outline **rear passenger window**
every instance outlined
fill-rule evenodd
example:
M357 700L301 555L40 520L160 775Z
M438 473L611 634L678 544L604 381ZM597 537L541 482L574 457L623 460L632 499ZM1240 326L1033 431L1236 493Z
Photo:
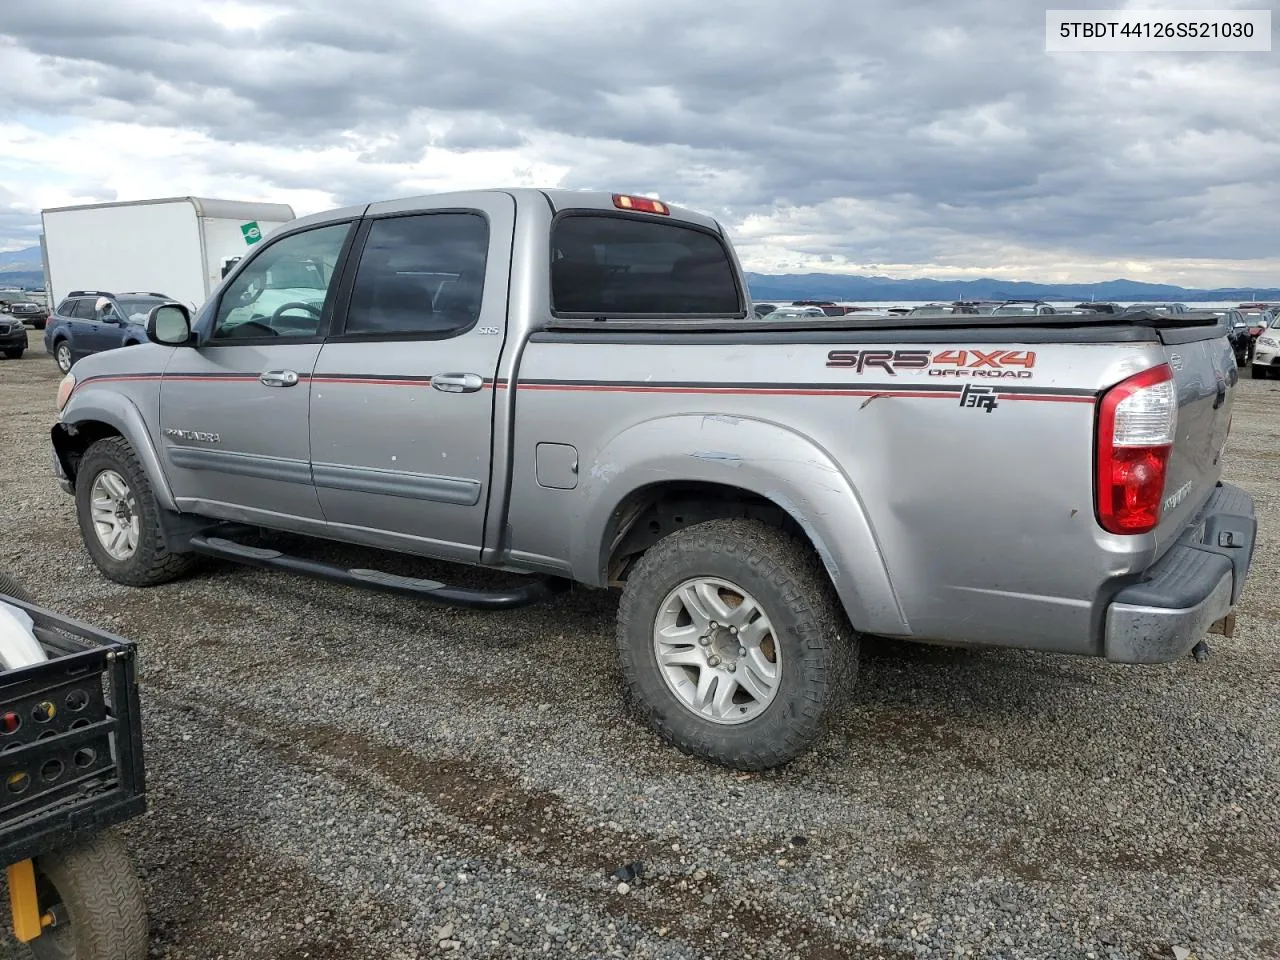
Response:
M553 227L551 275L552 305L555 314L618 317L647 317L742 316L745 310L732 265L723 243L710 233L682 224L609 215L573 214L560 218Z
M79 319L95 319L94 301L87 298L82 298L74 301L72 311L69 315Z
M489 238L489 224L481 214L449 212L412 215L374 221L370 229L355 280L345 328L345 334L443 338L464 332L475 324L480 313Z
M67 299L59 303L54 312L58 315L63 316L71 316L75 301Z

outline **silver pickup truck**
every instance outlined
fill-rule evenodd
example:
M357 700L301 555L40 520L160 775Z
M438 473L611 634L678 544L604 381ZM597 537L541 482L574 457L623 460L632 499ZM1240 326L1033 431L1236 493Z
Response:
M621 590L617 640L628 699L655 729L686 751L740 768L759 769L792 759L811 741L864 633L940 643L1010 646L1151 664L1183 656L1232 611L1246 580L1256 529L1251 497L1219 480L1238 371L1221 320L1208 314L755 319L736 255L716 220L639 196L519 189L460 193L362 205L297 220L272 235L237 265L194 319L179 304L156 307L148 321L149 343L81 359L61 385L52 440L55 472L75 501L86 550L107 578L142 587L179 577L201 553L449 603L502 609L545 599L570 583ZM348 569L244 541L264 528L532 575L514 590L484 591L366 569Z

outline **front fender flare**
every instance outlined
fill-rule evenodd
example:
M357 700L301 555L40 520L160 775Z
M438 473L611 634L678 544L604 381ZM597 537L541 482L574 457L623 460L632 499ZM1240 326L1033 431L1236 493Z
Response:
M608 549L605 539L616 509L643 488L665 482L699 481L734 487L767 499L789 514L806 533L821 558L855 629L864 632L904 635L911 633L865 510L849 478L831 456L815 442L784 425L752 418L706 415L677 415L650 420L627 428L604 444L579 476L587 509L572 538L571 561L578 577L602 586L608 577L601 559Z
M68 439L79 426L94 423L105 424L123 436L133 448L148 475L158 504L165 509L176 512L177 508L157 451L141 413L131 399L119 393L93 390L75 394L50 432L54 449L68 477L75 479L65 453Z

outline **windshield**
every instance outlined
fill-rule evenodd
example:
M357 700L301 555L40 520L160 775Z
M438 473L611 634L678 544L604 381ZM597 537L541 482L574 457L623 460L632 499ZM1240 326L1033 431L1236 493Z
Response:
M139 323L145 323L151 309L165 301L157 299L123 299L116 301L120 311L127 320Z

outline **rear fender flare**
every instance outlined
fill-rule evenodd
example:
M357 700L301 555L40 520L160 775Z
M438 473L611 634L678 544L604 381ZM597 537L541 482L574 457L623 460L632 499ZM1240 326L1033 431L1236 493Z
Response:
M855 629L864 632L906 635L910 633L869 520L852 482L831 456L816 443L786 426L759 419L714 415L680 415L653 419L630 427L606 442L578 474L586 512L574 520L571 560L578 579L601 586L607 582L607 563L611 545L606 540L616 510L642 488L665 482L705 482L738 488L771 501L795 520L820 556Z
M156 449L141 413L130 398L118 393L104 390L90 391L74 394L52 432L53 446L68 477L72 476L65 452L72 432L78 427L95 423L103 424L110 427L126 439L135 451L148 475L158 504L163 508L174 512L178 510Z

